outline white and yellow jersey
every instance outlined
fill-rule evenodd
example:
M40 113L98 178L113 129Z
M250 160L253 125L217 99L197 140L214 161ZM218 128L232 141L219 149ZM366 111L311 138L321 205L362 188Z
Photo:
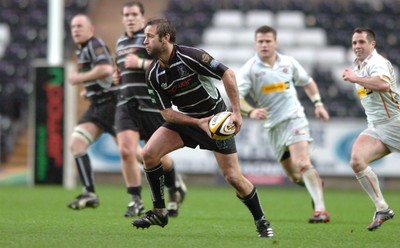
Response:
M268 115L265 124L265 128L271 128L283 121L298 117L305 117L304 109L299 100L294 86L303 86L309 83L311 78L299 62L292 57L277 53L277 58L273 67L267 64L263 63L257 55L254 56L246 62L240 70L237 76L238 87L241 99L249 95L254 99L257 104L257 108L267 108Z
M374 123L388 120L400 114L399 95L397 91L396 76L393 66L390 62L374 50L372 54L364 60L360 66L358 66L356 60L353 63L353 71L357 76L369 78L374 77L379 77L390 83L390 90L387 92L374 91L366 88L360 85L355 82L355 87L364 109L369 123Z

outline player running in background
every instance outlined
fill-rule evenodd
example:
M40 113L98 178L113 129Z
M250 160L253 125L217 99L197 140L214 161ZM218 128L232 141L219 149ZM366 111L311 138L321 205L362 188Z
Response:
M113 76L114 82L120 84L120 88L116 112L115 123L117 130L117 139L122 162L122 169L128 194L131 194L131 200L125 213L125 217L132 217L144 213L144 206L141 199L142 182L140 169L136 158L140 139L147 141L156 130L165 122L158 109L156 109L148 93L148 89L145 78L145 72L153 58L147 54L144 44L145 37L144 32L145 21L144 12L144 6L139 2L128 2L123 5L122 10L122 22L125 28L125 33L118 40L116 44L116 63L118 67ZM179 206L184 199L186 192L186 187L180 175L175 173L172 159L169 155L165 155L161 160L163 165L165 180L165 184L168 188L169 195L168 210L169 216L174 217L178 215Z
M240 96L240 106L242 114L253 119L263 120L269 142L277 159L281 164L291 181L301 186L305 186L312 198L314 210L313 216L309 219L309 223L325 223L330 221L330 217L325 207L322 182L318 173L311 163L309 151L309 144L312 140L310 134L309 125L302 106L297 96L295 85L304 87L305 92L315 105L315 113L318 118L325 121L329 120L329 115L322 103L318 88L315 82L294 58L276 52L277 44L277 33L274 28L267 26L261 26L255 32L255 46L257 54L246 62L240 70L237 77ZM245 100L248 95L258 104L255 108Z
M226 140L211 140L208 122L214 114L228 110L218 90L212 82L212 78L222 80L232 107L231 119L236 125L236 132L239 132L242 124L242 118L240 114L239 100L235 77L233 71L217 61L205 52L199 49L179 45L175 45L176 33L175 29L170 22L164 19L155 19L148 22L145 29L145 45L148 53L157 58L149 67L146 76L150 91L156 104L166 121L152 136L142 151L146 176L152 193L153 205L153 210L148 211L144 217L133 221L133 225L139 228L147 228L152 225L157 225L163 227L168 224L168 216L163 195L164 179L162 164L160 160L165 154L184 147L207 149L213 151L221 172L228 183L234 187L237 196L249 209L254 219L259 236L269 238L274 236L269 221L265 219L256 188L241 174L236 149L234 137ZM179 111L172 109L173 103Z
M390 62L379 54L375 50L376 45L375 32L368 28L356 28L353 33L352 38L352 47L356 57L351 68L345 68L342 76L344 80L355 85L355 88L359 96L367 117L368 127L358 136L353 145L351 154L350 163L358 181L374 203L376 210L373 216L373 220L367 228L370 231L377 229L386 221L394 217L394 213L389 207L382 194L377 176L371 168L369 164L393 152L400 152L400 98L396 85L397 81L394 69Z
M77 47L76 53L78 58L77 62L78 66L79 72L73 72L69 75L68 82L75 86L83 84L85 88L82 94L90 101L90 105L79 121L72 134L70 149L75 160L84 189L83 194L79 195L75 201L72 202L67 206L73 209L82 209L86 207L96 207L100 204L97 194L96 196L92 167L90 159L87 153L88 147L104 132L108 132L115 137L114 122L114 117L116 102L115 87L113 91L111 74L113 73L112 57L104 41L94 36L94 28L88 16L82 14L78 14L72 18L70 25L72 38Z

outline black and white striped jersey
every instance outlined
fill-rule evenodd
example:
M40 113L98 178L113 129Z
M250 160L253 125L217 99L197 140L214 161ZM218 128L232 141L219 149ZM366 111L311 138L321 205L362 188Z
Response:
M173 51L167 65L159 60L154 60L147 71L146 77L149 88L149 92L153 99L160 109L170 108L173 104L184 114L197 118L205 117L223 111L228 110L220 93L214 83L213 79L221 80L223 75L228 68L216 60L206 52L200 49L179 45L174 45Z
M97 65L104 64L108 64L112 65L112 57L110 53L109 49L105 43L102 39L95 37L91 37L86 43L82 44L80 48L77 48L76 53L78 59L77 63L79 72L84 72L89 71ZM115 98L115 92L116 88L112 86L112 80L111 76L106 78L98 79L91 81L85 82L84 86L86 90L86 97L93 103L97 103L106 101Z
M151 98L148 93L148 87L145 78L145 71L142 69L129 69L125 68L125 57L130 54L135 54L143 59L153 59L148 54L145 48L144 43L145 36L143 29L135 33L131 38L125 34L118 38L116 45L116 65L120 71L121 79L120 89L118 99L118 105L124 104L127 102L135 102L138 104L138 108L143 111L158 112L158 110L152 102Z

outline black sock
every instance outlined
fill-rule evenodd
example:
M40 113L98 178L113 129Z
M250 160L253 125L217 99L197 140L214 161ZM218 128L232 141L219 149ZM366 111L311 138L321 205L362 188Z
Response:
M256 221L264 217L264 215L258 196L258 194L255 187L254 187L251 193L243 198L238 197L247 207L253 216L254 220Z
M128 187L127 189L127 193L131 195L132 199L133 200L135 200L133 199L137 197L141 198L141 194L142 188L141 186L138 186L134 187Z
M164 172L161 164L160 162L159 166L149 170L145 169L145 174L150 187L152 193L153 207L156 208L165 208L164 193Z
M175 189L176 187L175 183L176 179L175 174L175 170L173 166L170 170L164 172L165 178L165 186L171 189Z
M95 193L95 189L94 185L93 174L91 166L90 157L86 154L85 154L75 157L75 159L78 169L81 181L87 192L90 192Z

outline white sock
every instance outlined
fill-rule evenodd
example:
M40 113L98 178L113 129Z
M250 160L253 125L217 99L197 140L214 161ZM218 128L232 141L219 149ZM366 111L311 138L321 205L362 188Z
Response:
M373 202L375 206L377 211L380 211L388 209L388 205L384 199L380 189L378 178L374 171L368 166L367 168L357 173L356 172L356 177L359 182L363 188L367 193Z
M325 205L323 195L322 182L315 168L311 167L303 172L302 177L305 185L314 202L314 210L317 211L325 211Z

